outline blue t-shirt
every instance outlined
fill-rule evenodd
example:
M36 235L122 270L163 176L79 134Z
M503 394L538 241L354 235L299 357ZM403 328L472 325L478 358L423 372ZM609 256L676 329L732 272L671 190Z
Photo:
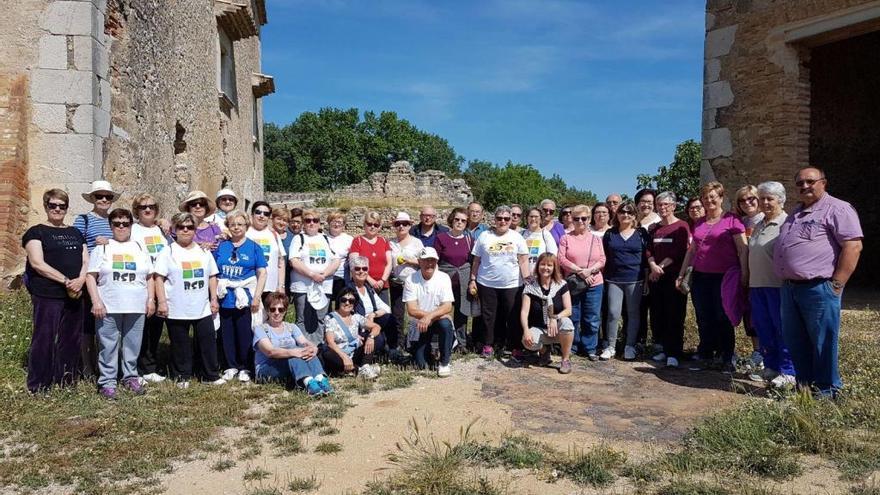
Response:
M624 239L620 234L618 229L614 227L606 232L602 239L606 257L606 263L604 271L604 276L607 281L626 283L636 282L644 279L644 270L647 266L646 249L649 236L646 230L638 227L628 239Z
M96 237L103 236L108 240L113 238L113 234L109 222L108 218L102 217L92 212L88 212L77 216L73 223L73 227L80 231L85 238L88 249L90 253L96 247Z
M422 232L421 225L417 223L410 229L410 234L420 240L424 247L433 247L438 234L449 232L449 228L443 225L435 224L431 234L426 236Z
M237 281L246 279L250 277L255 277L258 268L266 268L267 264L261 248L257 243L248 238L239 247L235 247L232 241L227 240L221 242L213 254L219 270L219 278ZM229 290L220 302L222 308L235 308L235 295L233 290ZM247 290L249 302L252 302L253 295Z
M282 325L283 331L279 334L266 323L259 325L253 329L254 338L252 343L255 353L255 365L258 367L268 363L273 360L261 352L258 346L259 341L267 337L275 348L293 349L300 347L296 340L303 337L301 330L293 323L284 322Z

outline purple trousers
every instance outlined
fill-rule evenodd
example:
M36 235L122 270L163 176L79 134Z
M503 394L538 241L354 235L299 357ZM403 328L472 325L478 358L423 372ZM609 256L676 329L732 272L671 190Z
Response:
M80 349L83 327L83 300L55 299L31 295L33 308L33 322L34 328L28 360L27 387L32 393L47 389L54 385L64 385L73 383L80 374Z

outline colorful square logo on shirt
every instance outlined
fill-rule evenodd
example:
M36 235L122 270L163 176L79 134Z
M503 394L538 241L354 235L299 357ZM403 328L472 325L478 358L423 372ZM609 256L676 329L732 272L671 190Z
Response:
M540 249L541 241L537 239L530 239L526 241L528 249L530 255L536 255L540 254Z
M309 257L326 257L326 251L323 245L318 243L309 243L308 246Z
M151 254L155 254L160 253L164 246L161 236L144 236L144 242L146 246L147 251Z
M262 238L257 240L257 242L261 249L265 257L266 261L268 261L270 257L271 243L269 239Z
M126 270L135 271L137 267L133 256L127 254L123 255L118 255L114 254L112 260L112 270Z
M200 261L192 261L188 262L182 262L183 279L204 278L204 270Z

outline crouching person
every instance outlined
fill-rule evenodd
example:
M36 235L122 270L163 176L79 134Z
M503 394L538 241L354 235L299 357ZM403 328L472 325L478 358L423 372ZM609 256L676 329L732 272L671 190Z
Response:
M337 310L324 317L325 341L321 358L330 373L352 373L357 369L358 375L371 380L379 376L380 366L375 364L375 354L384 348L385 340L379 324L355 312L355 305L358 298L354 288L348 287L342 289L336 299Z
M523 331L523 344L526 349L540 352L539 365L548 366L552 361L549 344L559 343L561 347L562 360L559 369L559 373L566 374L571 372L570 354L574 336L574 326L570 318L572 306L569 288L562 276L557 257L550 253L543 253L538 258L535 270L535 280L527 285L524 290L520 318Z
M265 302L268 313L268 321L254 328L255 372L258 381L291 381L305 388L310 396L314 397L332 393L333 389L324 373L318 354L318 348L309 341L295 324L283 321L288 307L288 300L284 294L274 292L267 295Z
M419 336L414 348L414 359L417 366L424 369L427 365L426 355L434 335L438 336L440 352L440 360L437 370L438 376L445 377L451 374L450 360L453 341L453 329L451 314L454 299L450 277L437 269L438 255L434 248L428 247L422 249L419 255L419 270L406 279L402 298L410 319L411 331L417 331Z

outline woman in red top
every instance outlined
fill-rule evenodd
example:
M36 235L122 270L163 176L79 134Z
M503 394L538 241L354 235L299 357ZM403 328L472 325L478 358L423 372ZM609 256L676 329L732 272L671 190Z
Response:
M375 211L368 211L364 218L364 234L355 238L352 242L348 257L361 256L366 257L369 261L369 269L367 282L371 285L377 294L386 304L390 304L389 299L389 281L392 265L392 258L390 245L386 239L378 235L382 224L380 215Z

